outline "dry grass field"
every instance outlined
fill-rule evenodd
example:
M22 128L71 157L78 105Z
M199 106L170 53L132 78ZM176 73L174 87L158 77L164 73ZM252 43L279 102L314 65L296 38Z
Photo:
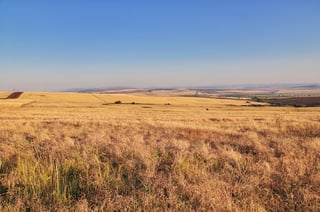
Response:
M242 100L163 96L149 96L129 94L87 94L65 93L25 93L17 99L4 99L11 93L0 93L0 211L16 211L23 210L42 211L84 211L88 210L99 211L318 211L320 207L320 107L306 108L258 106L256 104ZM121 104L113 103L121 100Z

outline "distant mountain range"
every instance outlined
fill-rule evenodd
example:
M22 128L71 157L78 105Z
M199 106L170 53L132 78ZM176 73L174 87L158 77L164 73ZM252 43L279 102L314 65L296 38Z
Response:
M294 89L320 89L320 85L314 84L310 85L306 85L291 87Z
M156 90L175 90L179 89L200 90L226 90L230 89L259 90L268 90L291 89L295 89L307 90L320 89L320 84L316 83L308 84L307 83L303 84L304 83L298 84L292 84L284 83L282 84L254 84L234 85L230 85L208 86L198 86L172 87L174 86L168 87L154 87L140 88L125 86L115 86L100 88L75 88L64 90L64 92L79 92L83 93L100 92L122 90L137 90L141 91Z

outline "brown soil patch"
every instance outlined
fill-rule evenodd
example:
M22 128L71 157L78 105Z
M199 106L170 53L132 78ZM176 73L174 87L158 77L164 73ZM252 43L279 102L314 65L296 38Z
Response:
M17 99L24 93L22 92L14 92L10 94L7 98L8 99Z
M300 106L320 106L320 97L293 97L291 98L273 99L268 100L268 102L274 105L278 105L279 106L283 105Z

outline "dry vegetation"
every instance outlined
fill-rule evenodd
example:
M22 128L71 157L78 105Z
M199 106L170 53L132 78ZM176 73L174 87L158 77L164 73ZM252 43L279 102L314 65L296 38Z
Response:
M12 210L29 209L37 211L54 210L67 210L82 211L86 210L109 211L120 210L141 211L297 211L317 211L320 207L320 108L267 107L250 107L250 103L244 101L183 97L161 97L126 95L30 93L24 93L19 99L11 100L1 99L8 94L0 94L0 210ZM123 104L112 104L118 100Z

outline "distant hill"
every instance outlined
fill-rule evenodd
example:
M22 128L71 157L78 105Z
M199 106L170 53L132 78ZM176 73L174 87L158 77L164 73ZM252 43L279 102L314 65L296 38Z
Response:
M305 90L320 89L320 84L315 83L309 84L305 83L299 84L278 83L276 84L253 84L231 85L223 85L201 86L188 86L178 87L180 86L146 87L142 88L142 87L117 86L97 88L73 88L64 90L64 92L78 92L82 93L101 92L112 92L124 90L128 91L129 90L133 91L135 90L140 91L144 91L148 90L152 91L161 90L178 90L182 89L191 90L200 90L210 92L225 90L236 90L234 89L241 90L272 90L274 91L282 89L300 89Z
M305 85L292 87L292 89L308 89L306 90L313 89L320 89L320 85L314 84L310 85Z

